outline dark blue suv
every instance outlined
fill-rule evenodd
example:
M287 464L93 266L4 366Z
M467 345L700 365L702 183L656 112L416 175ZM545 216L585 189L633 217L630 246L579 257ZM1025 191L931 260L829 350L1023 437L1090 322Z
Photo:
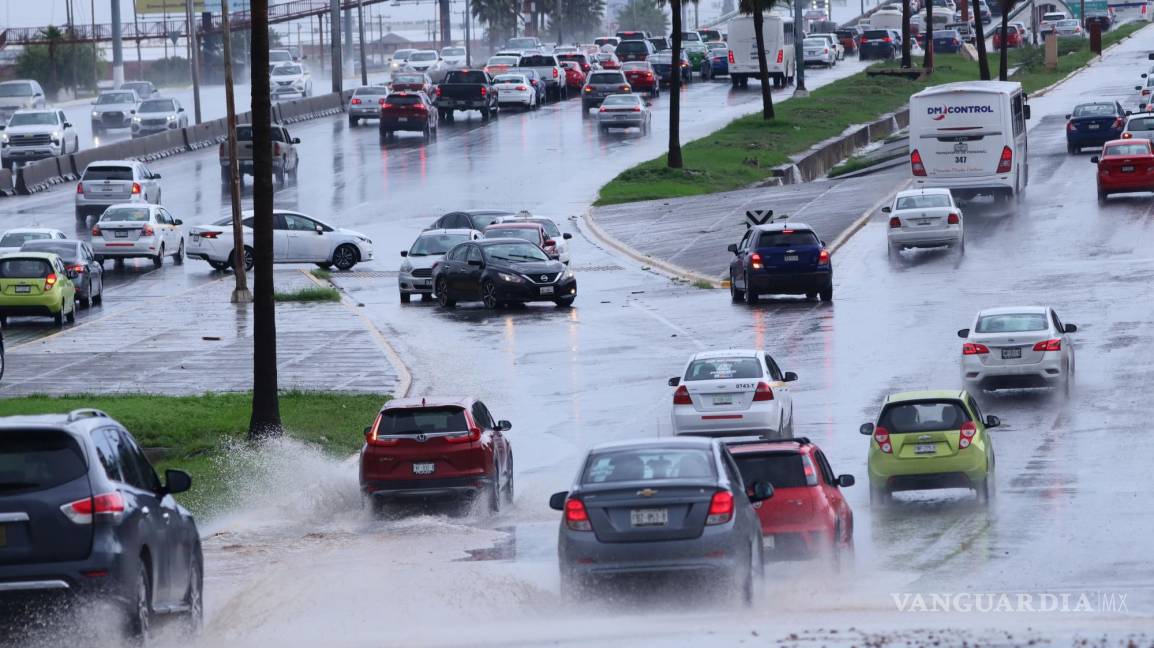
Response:
M61 612L86 602L112 603L121 614L116 621L135 644L148 640L153 618L158 615L179 616L190 632L200 628L203 610L203 558L196 523L191 515L172 496L188 490L192 480L184 471L168 470L163 485L135 440L120 424L102 412L89 409L54 415L0 417L0 627L4 637L28 630L30 618L69 621Z
M760 294L805 294L810 300L818 297L827 302L832 300L832 266L829 252L810 226L800 223L781 222L751 227L737 244L731 244L728 248L735 256L729 271L731 296L734 302L745 301L751 304L756 303Z

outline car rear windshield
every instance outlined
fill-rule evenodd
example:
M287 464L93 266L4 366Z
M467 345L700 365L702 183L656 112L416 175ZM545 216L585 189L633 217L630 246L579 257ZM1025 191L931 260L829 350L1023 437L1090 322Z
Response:
M958 31L951 29L941 30L934 31L933 37L938 39L942 39L951 38L956 39L960 37Z
M622 71L635 71L633 70L647 71L651 70L651 64L647 61L635 61L622 64Z
M149 221L150 210L146 207L113 207L104 211L100 218L100 222L145 222Z
M52 266L47 260L36 258L28 258L11 257L0 260L0 278L43 278L52 273ZM0 246L7 246L6 242L0 240Z
M1075 107L1073 116L1077 117L1096 116L1113 116L1117 114L1116 106L1111 103L1096 103L1092 104L1082 104Z
M74 242L68 242L57 240L46 239L40 240L28 241L21 246L21 252L45 252L57 254L67 263L77 258L77 244Z
M4 235L0 240L0 247L20 248L26 242L35 240L50 239L52 235L42 232L11 232Z
M556 65L556 61L552 56L540 55L536 55L532 56L525 56L520 59L519 66L524 67L543 67Z
M129 181L133 180L133 168L128 166L88 166L83 174L82 181L122 180Z
M687 368L684 381L691 381L737 379L752 379L759 378L763 375L761 365L758 359L754 357L724 357L720 358L701 359L695 360Z
M580 62L585 62L586 58L585 54L577 53L566 53L562 54L556 56L559 60L569 61Z
M504 244L496 244L484 246L482 250L487 261L502 261L512 263L539 262L548 261L549 257L538 247L530 243L515 243L511 242Z
M66 433L38 430L10 430L0 433L0 497L7 494L43 490L64 484L83 476L87 468L82 452L76 441Z
M883 411L878 424L890 433L912 433L951 430L957 430L970 419L961 403L956 400L928 400L924 401L906 402L887 405Z
M635 95L628 95L620 94L618 95L613 95L605 99L603 106L609 107L620 106L631 106L636 107L641 105L641 99Z
M475 84L484 84L488 82L487 75L482 71L455 71L447 74L444 81L446 83Z
M885 38L890 37L890 33L885 30L869 30L864 32L863 36L871 40L876 39L881 39Z
M594 73L589 78L589 84L601 84L605 85L612 84L620 84L625 83L624 75L619 73Z
M463 234L433 234L420 236L414 243L409 252L409 256L414 257L436 255L442 255L457 244L467 241L469 237Z
M385 100L387 104L405 106L417 105L422 103L420 97L414 94L396 94L394 95L389 95Z
M733 455L744 483L750 485L759 481L771 484L775 489L803 487L812 485L806 475L802 456L795 452L781 452L777 453L749 455L739 454Z
M672 479L686 479L717 480L716 468L711 453L705 450L692 448L672 449L625 449L601 452L592 455L588 460L582 478L582 484L595 484L621 482Z
M512 66L517 64L518 60L517 58L505 56L497 56L489 59L487 65L495 66L498 65Z
M432 407L408 409L404 408L386 410L382 415L376 431L379 436L390 435L421 434L468 431L468 425L463 408L458 407Z
M809 47L826 47L829 42L822 38L808 38L804 40L804 46Z
M950 207L950 198L943 194L927 194L923 195L904 196L897 199L896 206L897 210L914 209L921 209L943 207Z
M534 243L541 243L540 230L535 227L517 227L509 228L501 227L487 229L484 234L486 238L490 239L505 238L519 238Z
M989 315L979 318L975 331L979 333L1014 333L1046 330L1048 327L1046 315L1042 313L1018 313L1016 314L1005 314Z
M165 100L151 100L142 102L138 111L141 113L151 113L174 112L176 111L175 103L171 100L163 99Z
M804 230L779 230L781 231L762 232L758 239L757 247L790 247L819 245L820 241L812 231Z
M1149 131L1154 130L1154 117L1150 118L1144 119L1131 119L1126 127L1126 131Z
M1150 154L1150 146L1147 141L1141 140L1133 143L1107 146L1103 155L1110 156L1141 156Z
M423 85L425 81L424 75L404 74L393 75L392 84L416 84ZM363 95L361 94L382 95L389 93L387 88L369 88L359 90L354 94Z
M501 75L494 78L494 83L501 84L528 84L528 79L522 75Z
M8 124L9 127L19 126L42 125L52 125L54 126L58 124L57 116L55 112L32 112L28 113L17 113L12 116Z
M9 97L32 96L34 93L33 86L28 83L0 83L0 97Z
M616 51L618 54L627 53L640 53L649 51L649 46L647 42L643 40L627 40L617 46Z

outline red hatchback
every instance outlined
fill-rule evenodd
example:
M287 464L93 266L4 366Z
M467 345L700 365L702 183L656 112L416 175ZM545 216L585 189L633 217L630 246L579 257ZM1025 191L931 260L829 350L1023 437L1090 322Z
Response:
M1133 138L1109 141L1103 147L1101 155L1092 157L1090 161L1098 166L1097 183L1098 201L1103 204L1110 194L1154 191L1154 155L1150 140Z
M490 512L498 512L503 503L512 504L514 492L513 457L510 444L503 434L512 427L508 421L494 419L483 402L474 398L411 398L388 401L382 408L372 425L365 429L365 442L360 455L360 484L363 495L372 502L374 512L390 501L444 499L473 500L483 496Z
M1006 39L1009 48L1017 48L1022 46L1022 36L1014 26L1008 26ZM995 30L992 41L995 50L1001 50L1001 28Z
M653 68L652 64L647 61L624 62L622 69L630 85L634 92L647 92L653 97L659 96L660 91L660 87Z
M561 61L560 64L565 71L566 75L566 84L568 88L573 89L580 92L585 83L586 75L582 70L579 64L573 61Z
M741 438L726 442L737 464L744 483L767 482L774 486L773 497L755 505L761 522L767 555L784 557L792 555L813 556L830 553L838 560L851 558L853 549L853 514L840 489L854 484L853 475L835 475L821 450L805 437L777 440Z

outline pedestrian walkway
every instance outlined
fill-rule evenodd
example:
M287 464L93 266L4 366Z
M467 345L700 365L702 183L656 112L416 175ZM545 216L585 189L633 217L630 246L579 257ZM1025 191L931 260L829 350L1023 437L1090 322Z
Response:
M145 301L136 307L121 309L42 339L10 348L0 389L0 397L32 394L147 393L179 395L252 390L252 305L235 305L228 302L234 282L228 277L171 296ZM393 393L401 383L381 335L349 305L334 302L277 303L278 379L281 390ZM288 291L314 285L311 279L298 269L276 272L277 291Z

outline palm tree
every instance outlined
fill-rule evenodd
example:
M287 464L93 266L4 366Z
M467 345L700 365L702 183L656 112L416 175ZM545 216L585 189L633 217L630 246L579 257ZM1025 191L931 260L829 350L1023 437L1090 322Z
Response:
M669 168L679 169L684 167L680 141L679 127L680 117L680 91L683 84L681 77L682 31L682 0L661 0L661 4L668 4L671 11L671 61L670 84L669 117L669 135L667 159L667 164Z
M763 108L763 120L768 121L775 119L775 111L771 94L765 48L763 28L764 24L764 11L770 9L778 0L739 0L739 11L744 14L753 16L754 27L758 58L759 72L759 78L761 89Z
M985 38L984 27L979 3L977 12L974 16L976 45L978 57L980 79L986 81L990 80L990 73Z
M926 5L927 10L926 17L926 24L924 30L925 53L923 62L924 74L927 75L931 74L933 69L933 0L927 0Z
M276 332L273 275L273 186L270 79L268 74L269 58L268 0L251 0L251 116L253 136L253 249L255 259L253 349L253 388L252 409L248 434L250 439L259 440L283 434L279 410ZM245 272L243 250L234 250L234 272Z
M470 5L473 17L485 24L490 44L495 45L510 34L515 32L519 14L518 9L520 4L506 0L471 0Z
M911 40L911 4L910 0L902 0L902 45L901 66L904 70L912 67L911 54L912 45Z
M1000 0L1002 10L1000 32L1001 49L1000 53L999 80L1004 81L1008 80L1008 43L1007 38L1008 34L1009 16L1016 4L1016 0Z

